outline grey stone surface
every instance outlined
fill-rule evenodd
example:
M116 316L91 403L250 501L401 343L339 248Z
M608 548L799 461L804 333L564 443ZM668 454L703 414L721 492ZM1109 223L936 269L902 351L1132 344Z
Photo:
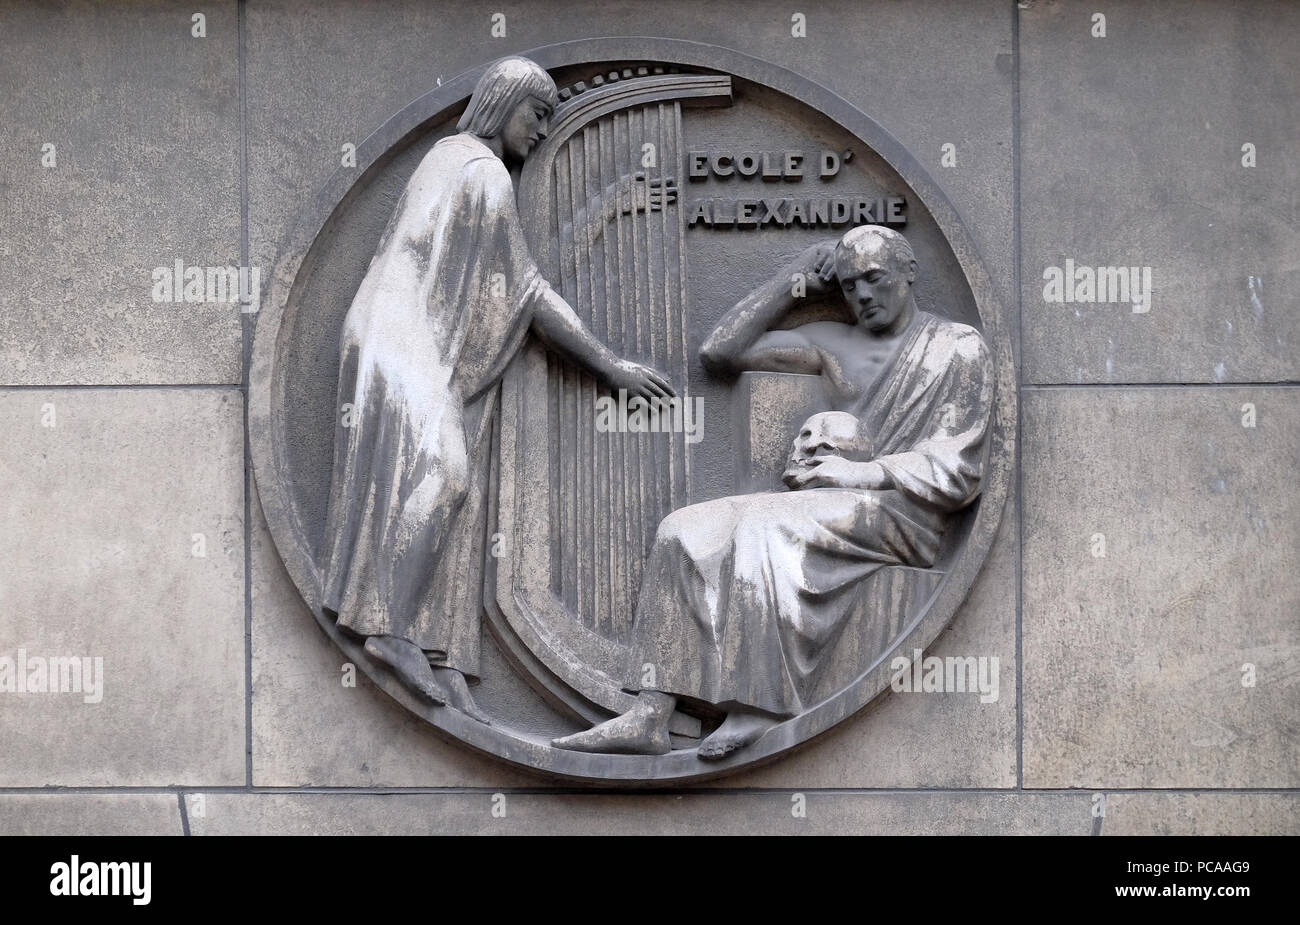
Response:
M112 836L179 835L183 832L178 798L172 793L133 794L104 794L77 793L73 794L0 794L0 836L34 835L45 836Z
M1286 387L1203 387L1030 391L1024 396L1023 525L1024 784L1028 787L1296 787L1300 782L1300 738L1296 735L1296 659L1300 652L1300 501L1294 488L1295 461L1300 457L1300 391ZM1256 428L1242 427L1242 406L1255 405ZM1104 534L1105 557L1094 557L1095 534ZM1254 666L1254 687L1244 686L1247 664Z
M827 404L820 378L800 374L747 372L738 377L733 402L733 412L738 440L735 489L738 493L779 490L792 450L792 435L799 433L801 424Z
M0 462L6 488L0 501L0 560L5 566L0 588L0 656L102 658L102 700L86 703L86 694L0 692L0 787L233 785L245 783L243 531L241 400L235 389L0 390L0 418L7 424ZM196 534L202 534L203 557L196 556Z
M1300 379L1299 227L1291 194L1300 183L1295 134L1300 108L1295 79L1300 43L1300 8L1290 3L1253 6L1216 2L1126 4L1106 9L1106 37L1092 37L1092 14L1102 7L1079 0L1025 3L1020 14L1022 262L1024 381L1033 383L1274 381ZM1129 304L1049 304L1043 299L1044 267L1063 267L1067 257L1084 266L1150 266L1155 287L1150 312L1134 314ZM1244 143L1255 144L1257 167L1242 167Z
M589 5L571 1L512 7L477 1L427 7L404 2L250 4L247 11L249 108L249 208L251 260L270 263L298 205L340 167L342 144L357 144L405 104L458 73L504 55L551 43L591 37L647 34L713 43L739 49L811 78L854 103L915 153L961 212L997 282L1008 296L1014 292L1012 230L1012 6L971 4L957 0L872 6L869 28L861 28L862 7L854 0L832 0L807 11L807 38L791 37L791 5L774 0L747 3L742 7L675 0L657 5L652 19L632 0ZM940 169L941 145L957 145L957 167ZM505 10L506 37L491 37L491 14ZM455 35L459 40L431 48L430 36ZM931 24L943 16L943 29Z
M252 543L253 783L257 786L355 786L487 787L536 786L540 779L514 770L497 761L473 755L461 745L438 738L428 724L375 686L357 665L355 687L343 686L345 655L326 636L296 590L276 552L259 505L254 502Z
M1164 793L1136 792L1106 794L1104 821L1101 827L1101 835L1300 835L1300 793Z
M6 283L0 293L0 384L237 383L240 379L240 310L236 304L154 303L152 270L164 266L236 267L240 261L239 105L236 3L225 0L204 4L207 38L191 37L193 7L154 1L113 8L85 2L0 5L5 52L0 58L0 83L10 90L0 100L0 120L7 126L0 141L0 263ZM56 167L41 166L44 144L55 145Z
M869 794L802 793L803 818L794 816L801 799L792 791L746 794L622 796L589 794L569 795L475 792L422 794L218 793L206 795L205 817L189 819L195 835L270 834L401 835L466 834L590 835L763 834L1031 834L1088 835L1093 827L1089 794L967 793L949 792Z

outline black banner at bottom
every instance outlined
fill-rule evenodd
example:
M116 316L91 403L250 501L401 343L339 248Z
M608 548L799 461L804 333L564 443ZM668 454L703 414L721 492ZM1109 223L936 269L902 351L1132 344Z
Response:
M1257 900L1285 900L1293 890L1283 882L1294 843L1282 838L1014 838L1010 837L866 838L784 846L774 855L772 843L692 842L682 838L626 840L602 846L576 840L566 844L457 838L453 842L401 837L338 840L323 838L58 838L5 838L0 883L8 913L30 908L84 912L94 909L128 914L178 910L237 911L283 901L300 913L375 915L386 902L442 905L453 902L532 903L545 896L553 912L566 894L574 906L620 916L664 912L696 897L705 904L729 892L728 911L779 892L822 903L840 893L860 902L876 893L885 910L927 901L942 905L958 899L1003 903L1042 897L1071 910L1097 907L1184 910L1193 904L1229 914Z

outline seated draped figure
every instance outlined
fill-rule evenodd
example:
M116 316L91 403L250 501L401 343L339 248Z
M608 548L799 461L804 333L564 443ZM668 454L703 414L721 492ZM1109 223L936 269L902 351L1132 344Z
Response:
M810 678L862 595L864 580L885 566L933 567L953 516L979 495L994 388L989 350L977 329L919 310L914 297L917 263L907 239L893 229L865 224L839 239L815 245L739 302L722 318L701 349L701 359L710 373L730 377L749 370L820 375L832 412L815 415L800 428L783 480L790 490L719 498L676 510L661 521L643 576L632 627L623 687L637 694L632 709L592 728L554 741L556 747L590 752L664 754L671 750L668 720L678 706L724 712L725 720L698 746L699 759L716 759L755 742L772 727L812 707ZM773 329L800 301L828 296L838 289L855 321L820 321L789 329Z

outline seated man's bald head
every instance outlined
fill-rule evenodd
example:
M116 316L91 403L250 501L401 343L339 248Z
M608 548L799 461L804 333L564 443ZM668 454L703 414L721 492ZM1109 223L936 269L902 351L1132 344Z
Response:
M899 232L883 226L865 225L850 229L836 246L834 260L835 274L847 306L861 325L878 334L896 333L907 325L914 316L912 288L917 272L917 264L910 244Z
M876 225L862 225L849 230L841 239L836 248L835 263L837 273L841 278L862 272L868 262L886 255L898 266L904 266L915 260L911 245L902 234L888 227Z

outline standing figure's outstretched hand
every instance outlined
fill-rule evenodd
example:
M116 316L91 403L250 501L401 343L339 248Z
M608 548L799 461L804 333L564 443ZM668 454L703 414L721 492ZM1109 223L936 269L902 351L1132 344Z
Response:
M650 402L670 399L676 394L665 377L651 367L626 359L616 360L609 376L609 385L614 392L624 388L630 397L638 397Z

